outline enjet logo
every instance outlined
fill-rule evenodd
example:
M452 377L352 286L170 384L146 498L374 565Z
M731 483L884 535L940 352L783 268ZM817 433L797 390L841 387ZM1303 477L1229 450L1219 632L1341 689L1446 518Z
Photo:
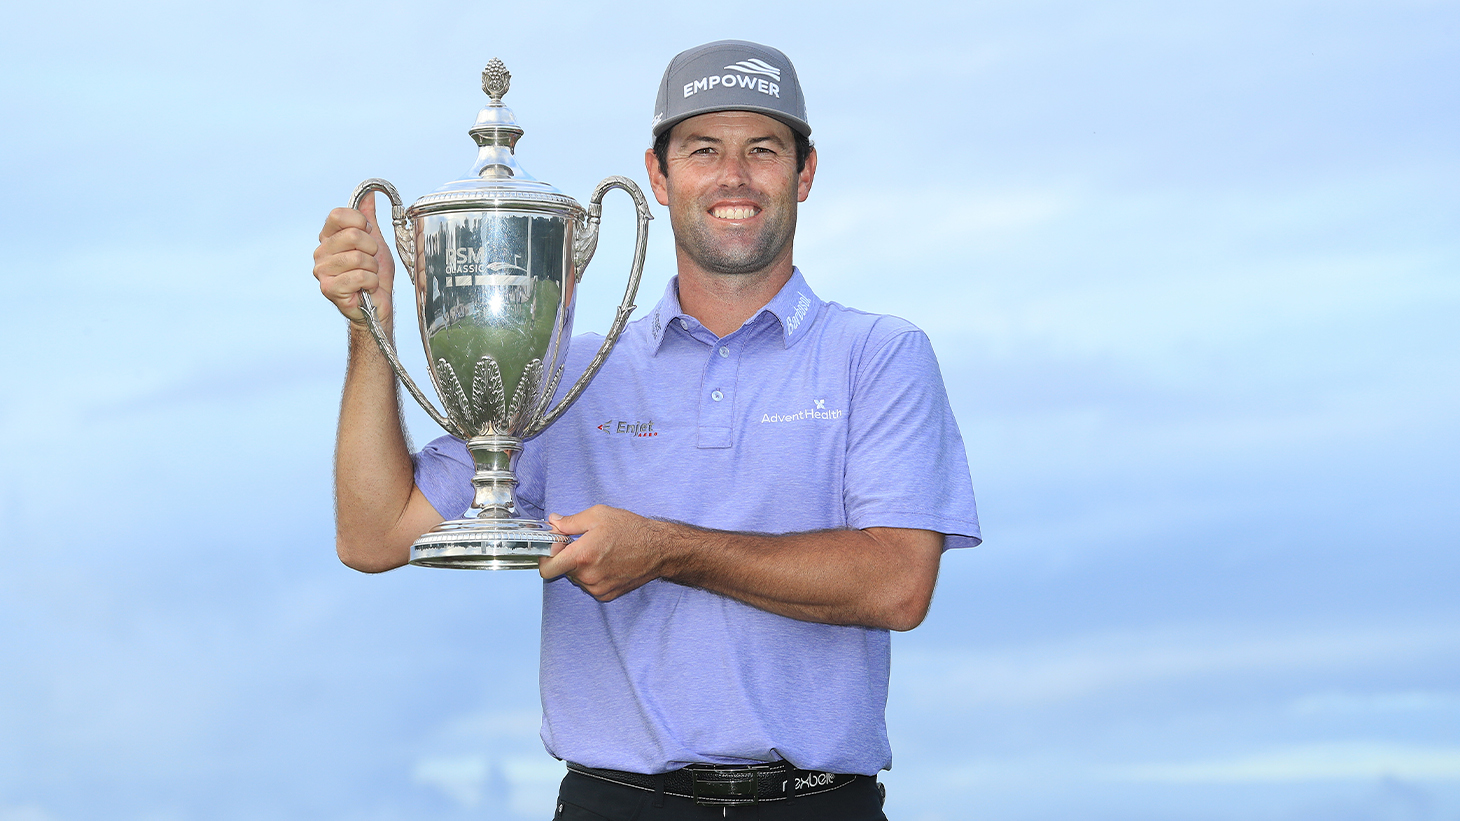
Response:
M683 97L687 98L697 93L721 86L729 88L740 87L778 98L780 89L778 83L781 74L780 69L758 58L751 58L725 67L725 70L739 72L735 74L711 75L685 84L683 88Z
M618 435L639 438L657 437L660 433L653 429L654 424L653 420L645 421L608 420L596 427L597 430L609 435Z

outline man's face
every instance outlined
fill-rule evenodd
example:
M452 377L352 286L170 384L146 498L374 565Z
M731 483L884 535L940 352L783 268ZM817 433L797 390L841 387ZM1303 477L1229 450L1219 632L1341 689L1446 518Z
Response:
M815 152L809 157L803 171L797 173L794 138L790 128L776 119L750 112L734 111L699 115L673 126L667 154L668 175L661 174L654 153L646 153L646 163L657 200L668 207L678 250L705 272L717 274L749 274L763 271L790 255L796 220L796 205L808 196L815 170Z

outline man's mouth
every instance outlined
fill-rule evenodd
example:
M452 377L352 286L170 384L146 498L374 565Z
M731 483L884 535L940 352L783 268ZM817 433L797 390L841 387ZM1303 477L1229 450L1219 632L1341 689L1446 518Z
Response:
M710 214L718 219L731 220L739 220L748 219L759 213L760 209L753 206L719 206L711 209Z

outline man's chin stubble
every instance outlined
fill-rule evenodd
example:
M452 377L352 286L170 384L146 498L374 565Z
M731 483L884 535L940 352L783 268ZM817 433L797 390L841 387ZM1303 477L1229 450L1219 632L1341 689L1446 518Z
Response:
M776 231L766 231L753 246L742 253L723 253L716 243L696 226L682 233L676 230L676 235L686 235L691 238L691 242L677 242L678 246L704 271L717 275L739 276L758 273L770 267L784 246L776 246L775 239ZM794 232L794 222L790 228Z

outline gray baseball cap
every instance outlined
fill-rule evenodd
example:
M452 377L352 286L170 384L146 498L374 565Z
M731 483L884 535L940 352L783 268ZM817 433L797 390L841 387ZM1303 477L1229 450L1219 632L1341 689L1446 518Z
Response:
M682 120L705 113L742 110L759 113L778 119L804 136L810 136L811 128L807 121L804 97L793 64L780 50L746 41L720 40L683 51L670 62L663 76L656 100L652 132L655 139Z

